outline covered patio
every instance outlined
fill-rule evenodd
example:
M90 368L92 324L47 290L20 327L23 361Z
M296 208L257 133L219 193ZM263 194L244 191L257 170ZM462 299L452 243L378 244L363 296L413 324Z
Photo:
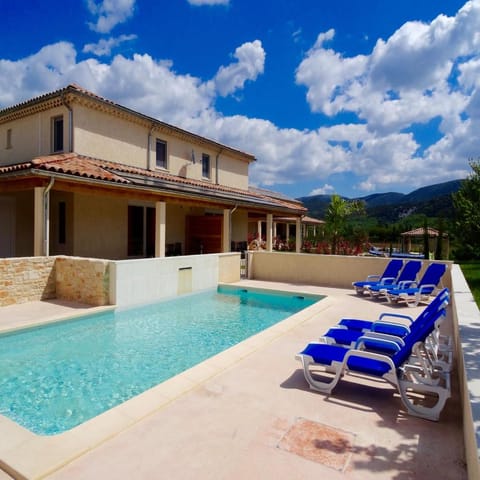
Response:
M47 255L70 255L111 259L142 258L228 252L247 243L249 217L253 215L264 219L271 227L274 216L289 214L300 220L306 211L301 203L292 199L280 198L273 192L255 189L243 190L210 182L184 178L163 172L128 166L72 153L39 157L25 163L0 167L0 216L3 226L0 238L0 257L21 257Z

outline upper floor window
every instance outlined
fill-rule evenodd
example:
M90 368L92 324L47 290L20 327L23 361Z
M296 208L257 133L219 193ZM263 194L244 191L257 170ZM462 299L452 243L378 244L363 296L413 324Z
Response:
M202 176L206 178L210 178L210 156L207 154L202 154Z
M162 168L166 169L167 167L167 147L166 142L158 139L156 141L156 167L158 168Z
M64 125L63 116L59 116L52 119L52 152L60 152L64 150Z
M6 149L11 149L12 147L12 129L8 129L6 132Z

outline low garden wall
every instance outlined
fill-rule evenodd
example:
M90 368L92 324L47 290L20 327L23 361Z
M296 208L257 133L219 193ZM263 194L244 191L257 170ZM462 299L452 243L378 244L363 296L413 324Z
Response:
M111 262L110 303L120 307L152 302L186 293L191 293L216 287L219 282L232 282L240 280L240 253L226 253L224 254L213 254L156 258L137 260L127 260Z
M97 306L112 304L123 306L152 302L180 294L215 288L220 282L229 283L240 280L240 253L217 254L118 261L67 256L15 258L0 259L0 306L49 299L62 299Z
M17 303L21 303L56 298L55 267L55 257L27 257L23 258L4 258L0 259L0 306L5 306Z
M463 416L463 422L468 478L472 480L480 479L480 372L478 360L480 353L480 312L461 270L459 265L453 265L452 271L453 313L456 351L456 358L458 362L458 367Z
M110 261L106 260L75 257L56 257L56 298L67 300L98 306L109 305Z
M359 280L365 280L369 274L382 274L390 258L380 257L330 255L286 253L259 251L248 251L248 277L255 280L274 281L301 284L322 285L337 288L352 288L352 281ZM445 275L443 281L445 287L451 287L450 275ZM426 267L431 261L422 261L423 265L420 275ZM452 266L452 261L444 261L447 265Z

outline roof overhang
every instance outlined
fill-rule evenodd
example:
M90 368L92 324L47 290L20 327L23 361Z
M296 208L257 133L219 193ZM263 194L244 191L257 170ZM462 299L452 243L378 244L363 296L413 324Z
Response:
M41 157L19 164L0 167L0 179L13 180L53 177L64 182L135 192L147 192L153 196L164 198L177 198L195 200L227 207L238 206L261 212L271 212L280 215L289 215L300 216L306 213L305 207L296 200L289 201L247 190L238 189L203 181L189 179L169 174L152 171L83 156L72 153L66 154Z

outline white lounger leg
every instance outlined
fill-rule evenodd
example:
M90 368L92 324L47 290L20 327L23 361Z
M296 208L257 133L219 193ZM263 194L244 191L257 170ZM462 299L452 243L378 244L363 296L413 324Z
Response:
M398 389L403 403L411 415L430 420L438 421L440 414L443 409L447 399L451 397L450 390L450 385L449 378L447 375L446 382L446 387L421 384L399 379L399 384ZM438 398L435 404L431 407L427 407L419 404L415 404L408 395L408 390L410 390L414 393L419 393L427 395L433 395Z
M303 368L305 378L309 384L310 388L317 391L324 393L330 394L337 384L343 373L343 369L340 364L337 368L333 364L332 367L324 367L314 362L313 358L311 356L303 354L304 355L297 355L296 359L301 361ZM310 370L310 366L318 366L324 368L325 372L333 373L334 375L333 380L326 382L318 380L313 378Z

